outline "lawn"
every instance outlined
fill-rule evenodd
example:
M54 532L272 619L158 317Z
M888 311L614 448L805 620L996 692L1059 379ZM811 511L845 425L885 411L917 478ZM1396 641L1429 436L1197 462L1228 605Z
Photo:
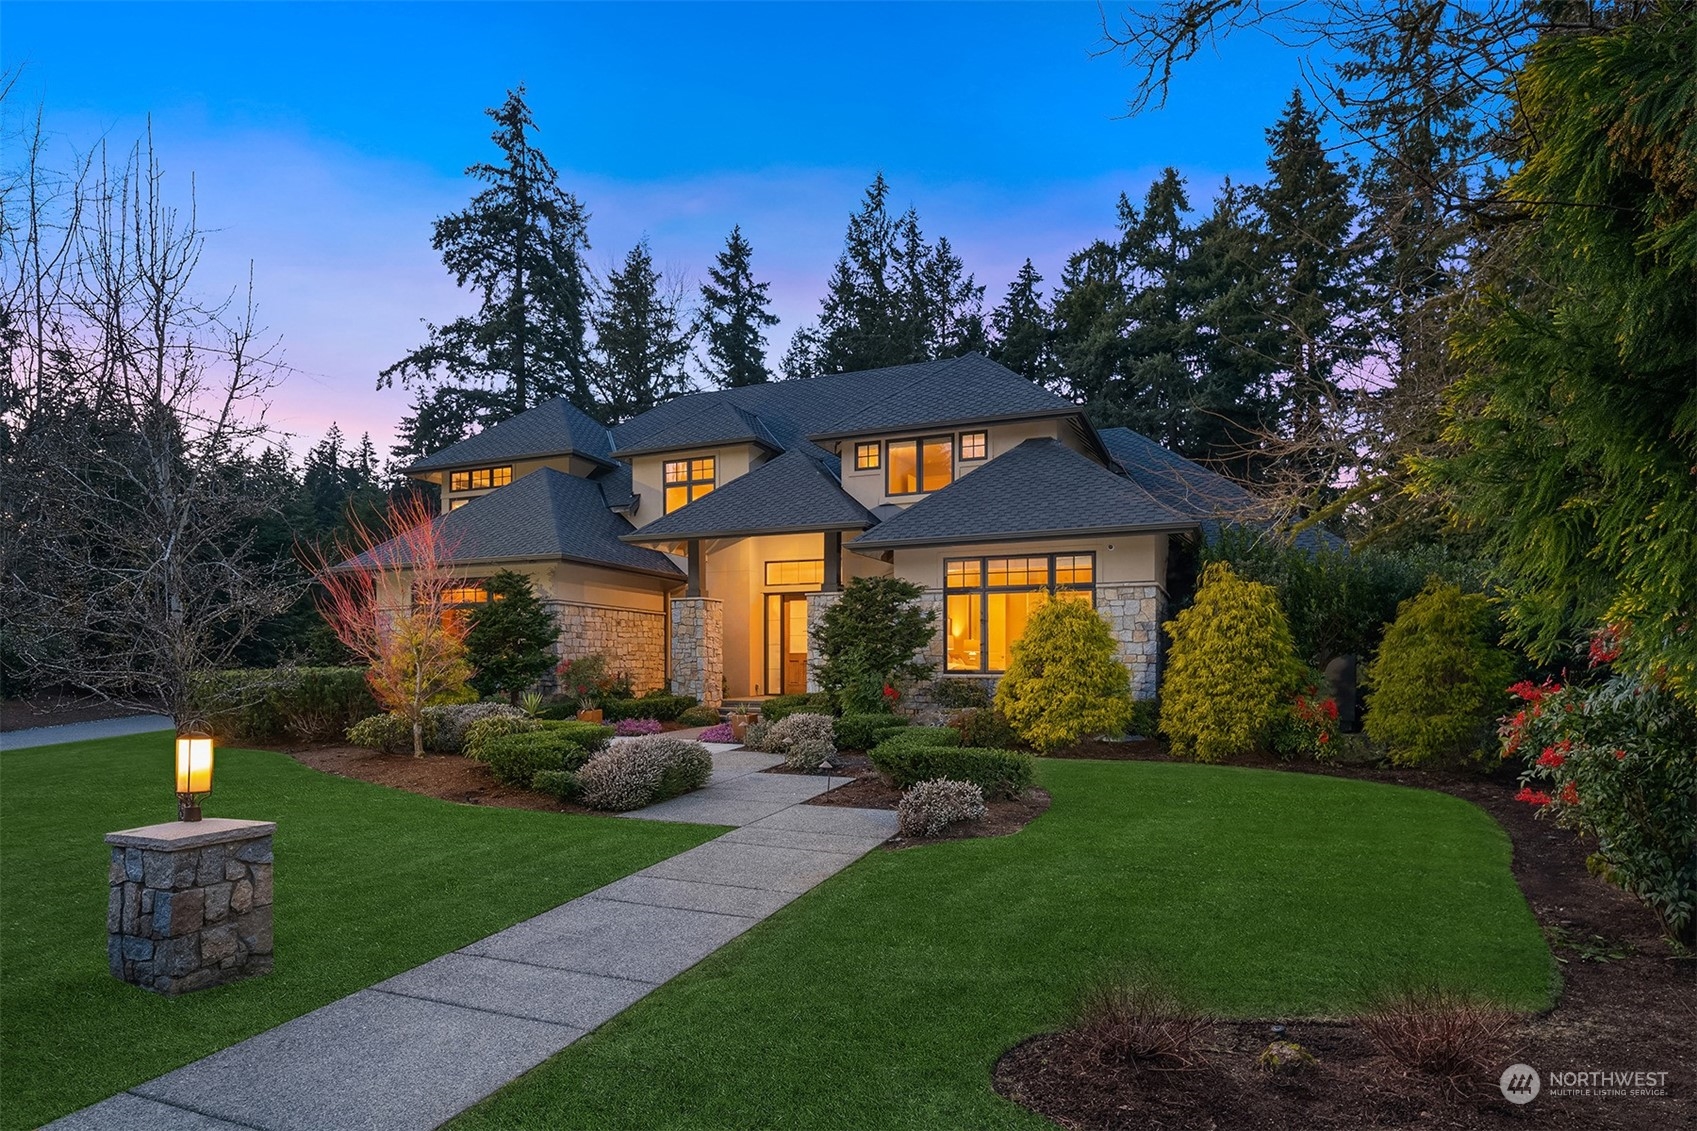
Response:
M1377 986L1409 979L1477 990L1528 1010L1548 1006L1555 990L1553 963L1509 870L1510 841L1484 812L1444 794L1310 775L1176 764L1045 761L1039 780L1055 797L1052 810L1018 835L875 852L452 1124L456 1131L516 1127L1035 1128L1049 1125L991 1092L990 1069L1002 1051L1025 1037L1062 1024L1079 987L1117 967L1141 962L1213 1012L1244 1017L1335 1016L1358 1006Z
M275 973L170 1001L112 979L106 960L107 832L173 818L169 734L0 752L0 1117L3 1127L32 1127L136 1084L498 930L719 834L715 828L451 804L313 771L278 753L220 749L208 815L276 820Z

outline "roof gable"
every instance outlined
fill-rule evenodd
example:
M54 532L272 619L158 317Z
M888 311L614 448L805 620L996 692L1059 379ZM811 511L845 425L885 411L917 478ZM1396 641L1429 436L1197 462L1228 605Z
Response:
M613 454L620 459L642 454L692 449L730 443L755 443L773 452L785 451L785 446L776 439L759 416L724 400L709 400L696 411L686 415L633 445L616 449Z
M493 425L474 435L420 459L406 469L412 472L513 461L517 459L574 454L602 464L611 464L612 441L607 429L562 397L541 403L524 412Z
M623 536L626 542L716 537L739 537L761 534L865 529L876 521L870 513L843 490L837 480L814 459L800 451L790 451L730 481L676 511Z

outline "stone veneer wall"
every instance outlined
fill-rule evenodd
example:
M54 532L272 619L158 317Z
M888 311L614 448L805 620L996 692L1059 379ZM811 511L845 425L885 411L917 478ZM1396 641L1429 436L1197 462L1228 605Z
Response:
M814 673L813 662L816 658L815 651L812 642L815 630L823 619L826 613L841 597L841 591L833 592L816 592L807 594L807 628L809 639L809 667L806 687L809 692L816 692L821 690Z
M704 706L717 707L724 699L723 629L723 602L712 598L682 597L670 601L671 647L671 689L674 694L695 696Z
M1153 583L1099 583L1096 590L1096 607L1109 621L1113 634L1119 643L1119 657L1129 670L1133 698L1148 699L1157 695L1162 648L1160 627L1167 617L1168 599L1163 588Z
M108 932L110 971L116 978L167 995L180 994L271 971L273 959L273 824L266 822L206 822L162 825L110 835Z
M612 672L628 672L638 693L667 686L666 617L660 613L589 604L550 602L548 606L559 620L559 656L563 661L599 654L605 656Z

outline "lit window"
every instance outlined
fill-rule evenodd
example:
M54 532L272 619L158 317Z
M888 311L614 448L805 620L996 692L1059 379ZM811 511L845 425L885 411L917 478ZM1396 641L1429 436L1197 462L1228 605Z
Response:
M450 500L449 507L450 511L456 510L470 502L470 498L455 498Z
M502 466L450 472L449 491L484 490L509 484L512 480L512 466Z
M448 606L486 603L490 598L485 584L482 580L467 580L451 586L443 591L442 604Z
M881 466L880 455L880 444L876 442L864 442L855 444L855 470L875 470Z
M973 461L986 459L987 453L987 432L975 432L963 433L960 438L960 458L964 461Z
M822 558L814 560L785 561L765 562L765 582L769 586L808 585L823 584L824 564Z
M1061 598L1094 602L1094 554L1080 554L1001 558L955 559L945 562L946 668L953 672L1005 672L1013 644L1021 637L1029 617L1047 592Z
M701 457L686 460L667 461L664 465L665 495L665 513L671 513L714 490L716 474L716 457Z
M926 493L946 487L952 481L953 463L953 438L944 436L919 440L890 441L888 445L887 493L891 495Z

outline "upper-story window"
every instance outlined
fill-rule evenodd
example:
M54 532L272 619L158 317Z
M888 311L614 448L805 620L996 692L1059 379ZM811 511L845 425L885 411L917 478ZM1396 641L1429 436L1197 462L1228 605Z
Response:
M700 457L686 460L666 461L664 465L665 495L665 511L669 514L712 491L715 485L716 473L716 457Z
M953 479L954 444L952 435L919 439L889 441L886 446L888 455L887 492L891 495L926 493L948 486Z
M449 490L454 492L486 489L508 485L512 480L512 467L508 465L450 472Z
M978 461L986 458L988 450L987 433L982 431L961 433L959 440L959 458L963 461Z
M855 443L855 470L875 470L881 466L881 447L878 441Z

